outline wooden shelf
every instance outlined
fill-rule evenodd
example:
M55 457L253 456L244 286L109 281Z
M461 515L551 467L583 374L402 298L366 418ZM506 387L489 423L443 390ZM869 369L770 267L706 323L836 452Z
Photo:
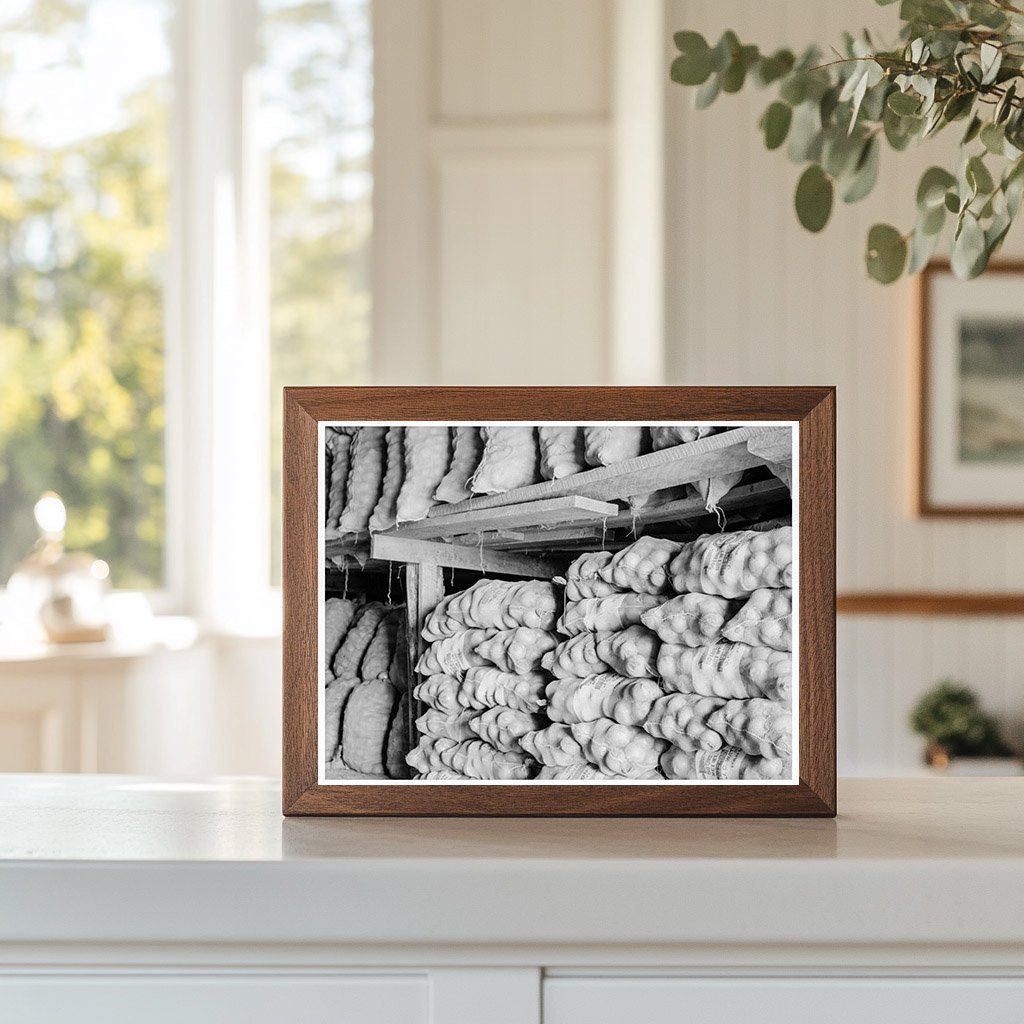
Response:
M624 500L635 494L643 494L767 464L767 456L750 451L768 452L770 457L791 449L791 427L758 426L739 428L607 466L493 495L479 496L454 504L433 506L427 518L443 518L464 513L567 496L594 498L600 501Z
M332 530L325 543L326 557L372 570L398 561L506 574L539 577L558 575L578 552L599 548L618 549L648 526L674 524L668 532L699 535L712 517L699 497L689 497L635 510L623 507L632 493L680 487L685 483L767 464L766 460L784 462L792 441L789 427L742 427L711 437L572 476L450 505L435 506L426 519L401 524L381 533L340 536ZM767 507L789 503L789 487L776 477L734 487L719 503L726 515L756 506Z

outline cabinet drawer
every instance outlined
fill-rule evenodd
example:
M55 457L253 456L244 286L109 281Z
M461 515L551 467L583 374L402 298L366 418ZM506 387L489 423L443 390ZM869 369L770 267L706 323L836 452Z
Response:
M548 977L544 987L544 1024L620 1024L624 1021L725 1021L756 1020L760 1024L792 1024L796 1021L813 1021L817 1024L864 1024L868 1021L898 1021L902 1024L961 1024L965 1021L983 1021L987 1024L1020 1024L1024 1017L1024 979L973 978L953 979L747 978L743 979L659 977L608 978Z
M0 979L0 1020L29 1024L51 1024L62 1019L82 1024L118 1024L122 1021L138 1020L150 1024L293 1024L297 1021L330 1021L334 1024L428 1024L428 987L425 975L244 976L177 975L173 976L41 976Z

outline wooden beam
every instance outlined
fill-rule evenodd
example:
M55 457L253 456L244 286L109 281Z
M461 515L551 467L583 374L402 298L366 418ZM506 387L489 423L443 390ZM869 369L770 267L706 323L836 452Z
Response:
M474 497L468 501L432 507L427 521L482 509L489 509L569 495L583 496L606 501L642 494L764 464L764 459L751 453L747 446L748 441L773 445L781 443L780 437L791 438L791 427L758 426L742 427L685 444L644 455L610 466L602 467L554 480L515 489L502 494Z
M605 524L608 529L630 527L635 523L639 525L649 525L710 515L706 510L704 500L698 497L688 497L649 509L640 509L635 514L629 511L621 512L607 520ZM741 509L753 505L790 500L790 492L783 482L774 477L770 480L737 486L728 492L719 502L721 508L726 511Z
M896 592L853 592L837 595L837 611L841 615L932 616L962 617L979 616L1024 616L1024 593Z
M567 563L547 559L539 556L492 550L486 548L399 537L388 534L378 534L373 537L372 552L373 558L409 563L457 568L543 579L548 579L562 571Z
M618 505L570 494L558 498L531 502L527 505L504 505L499 509L477 507L485 499L477 498L459 504L463 511L401 524L389 530L386 534L399 537L428 539L442 537L450 538L462 534L514 529L521 526L533 527L547 523L563 524L580 521L593 521L619 513ZM435 508L454 508L457 506L435 506Z

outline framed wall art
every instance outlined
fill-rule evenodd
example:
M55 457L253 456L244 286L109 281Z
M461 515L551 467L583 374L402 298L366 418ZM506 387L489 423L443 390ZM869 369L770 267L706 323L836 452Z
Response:
M933 263L922 273L919 285L918 352L918 401L915 488L915 510L921 517L1024 516L1024 306L1020 300L1024 287L1024 263L992 263L982 277L968 281L957 280L946 263Z
M835 570L834 391L830 388L331 388L286 388L284 435L284 813L295 815L833 815L835 811Z

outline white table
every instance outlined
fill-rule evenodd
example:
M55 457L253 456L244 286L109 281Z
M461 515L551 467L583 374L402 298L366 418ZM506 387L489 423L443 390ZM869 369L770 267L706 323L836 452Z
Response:
M1024 1017L1024 784L1015 779L852 780L841 783L839 820L282 820L276 784L240 779L183 783L130 776L0 776L0 1020L31 1024L44 1021L263 1022L548 1024L751 1019L771 1024L871 1022L1020 1024Z

